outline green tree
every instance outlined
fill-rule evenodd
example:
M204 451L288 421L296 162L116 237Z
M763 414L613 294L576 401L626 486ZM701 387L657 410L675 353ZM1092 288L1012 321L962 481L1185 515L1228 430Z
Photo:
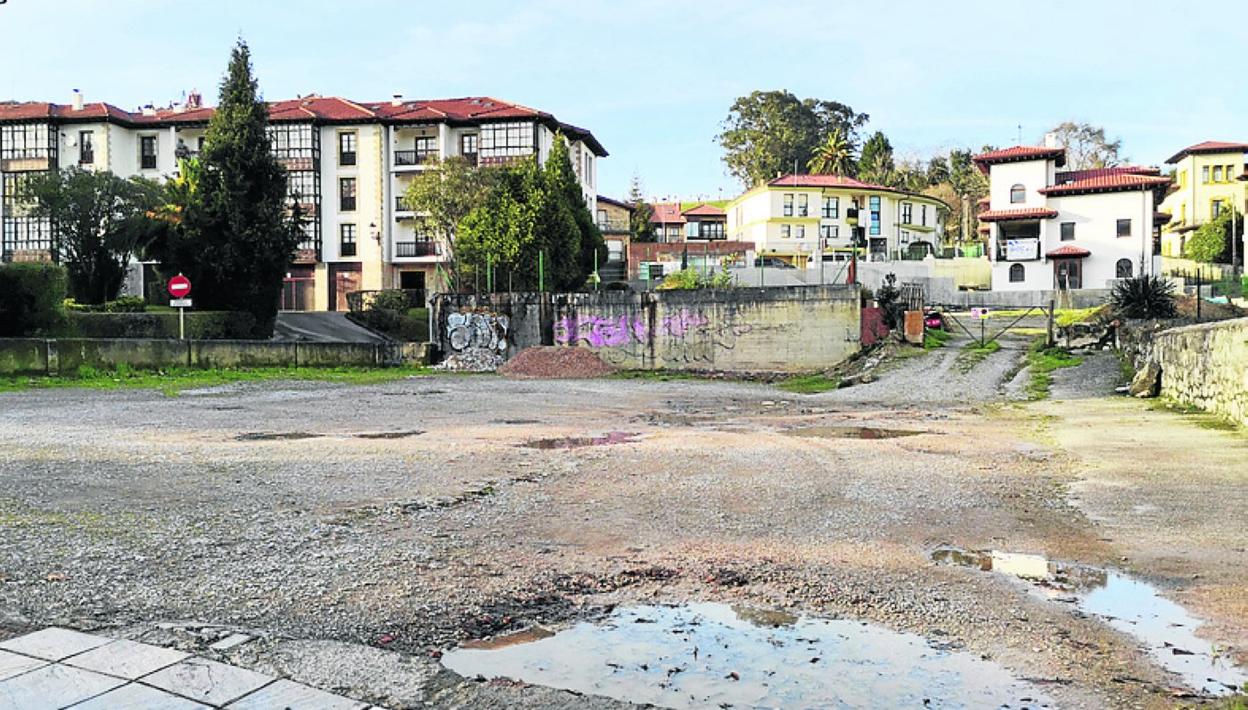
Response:
M946 156L934 156L929 160L926 171L927 182L930 186L934 186L950 181L950 171L949 162Z
M458 247L455 237L458 225L476 208L484 203L499 181L499 170L491 168L480 168L461 157L452 157L434 164L416 175L403 196L404 205L416 212L425 213L426 224L447 250L447 261L445 267L453 289L459 288L461 280Z
M122 285L132 256L138 253L153 235L153 226L145 215L159 203L161 189L156 183L136 178L127 180L107 171L89 171L73 167L40 175L27 185L33 215L50 219L56 226L56 247L59 259L67 270L70 295L81 303L99 304L115 299Z
M866 141L863 145L860 156L860 163L863 171L870 171L877 176L886 176L895 170L895 164L893 148L890 141L882 132L876 131Z
M1233 223L1230 210L1224 210L1217 218L1200 226L1184 245L1184 257L1203 263L1230 263L1232 252L1232 231L1237 235L1243 234L1243 220L1242 215L1237 214Z
M840 126L836 126L828 134L825 140L816 149L813 155L806 165L809 172L813 174L820 174L852 176L854 172L853 155L853 149L843 130Z
M243 311L255 316L254 337L269 337L275 319L284 275L302 236L299 213L287 208L285 171L273 155L267 131L268 111L252 72L249 47L241 39L233 49L229 68L221 86L219 105L208 125L197 190L190 197L180 222L168 225L154 249L166 273L184 273L194 282L196 305L207 310Z
M756 91L734 101L717 140L725 151L724 160L729 172L747 186L760 184L781 174L804 170L820 145L824 143L833 130L839 128L851 146L856 146L857 130L867 123L868 117L839 102L799 98L787 91Z
M974 164L972 150L952 150L948 159L950 170L949 184L957 198L958 208L954 212L958 218L956 241L963 242L970 242L979 240L976 232L977 222L975 206L977 201L988 194L988 180ZM990 150L990 146L984 146L984 151Z
M567 143L562 134L557 134L544 167L544 177L546 185L553 193L556 200L562 202L574 220L578 234L573 252L578 255L579 269L568 274L571 279L581 278L581 282L573 287L578 289L584 285L584 279L593 273L597 264L605 263L607 256L607 247L593 216L589 210L579 178L573 168Z
M1089 124L1069 121L1060 124L1049 131L1056 136L1058 143L1067 149L1067 170L1095 169L1120 165L1123 159L1120 157L1121 139L1109 140L1103 127L1093 126Z
M641 242L655 242L655 234L652 222L654 211L652 207L644 198L640 177L634 174L630 187L628 198L628 203L633 207L630 216L630 233L632 241Z

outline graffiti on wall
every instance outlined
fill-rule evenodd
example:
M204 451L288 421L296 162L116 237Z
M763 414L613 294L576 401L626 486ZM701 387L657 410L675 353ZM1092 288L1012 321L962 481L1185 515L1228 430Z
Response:
M554 342L563 345L584 345L599 350L603 357L614 364L619 364L632 360L644 360L647 356L647 348L653 340L656 344L656 355L665 362L712 362L717 349L731 350L735 347L737 338L751 331L749 325L716 324L703 314L682 309L677 313L665 316L651 326L648 317L627 315L565 317L556 321L554 327Z
M458 312L447 315L447 342L452 352L462 352L470 350L485 350L505 356L508 345L508 330L510 323L508 316L479 312Z

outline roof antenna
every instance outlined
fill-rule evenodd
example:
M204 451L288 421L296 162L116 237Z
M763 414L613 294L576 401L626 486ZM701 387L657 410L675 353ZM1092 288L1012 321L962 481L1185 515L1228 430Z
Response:
M1017 128L1018 132L1018 145L1022 145L1022 128L1021 124L1018 124Z

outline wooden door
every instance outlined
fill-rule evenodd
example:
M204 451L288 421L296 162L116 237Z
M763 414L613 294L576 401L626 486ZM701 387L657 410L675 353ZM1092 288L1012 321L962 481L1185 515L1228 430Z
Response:
M1081 271L1082 261L1078 259L1060 259L1054 261L1055 287L1060 290L1072 289L1082 289Z

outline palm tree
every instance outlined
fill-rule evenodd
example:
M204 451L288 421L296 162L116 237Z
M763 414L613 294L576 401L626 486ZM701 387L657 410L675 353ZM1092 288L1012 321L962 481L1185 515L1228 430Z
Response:
M813 174L849 175L852 169L852 155L851 146L843 130L838 127L833 129L823 144L817 148L814 155L807 163L808 170Z

